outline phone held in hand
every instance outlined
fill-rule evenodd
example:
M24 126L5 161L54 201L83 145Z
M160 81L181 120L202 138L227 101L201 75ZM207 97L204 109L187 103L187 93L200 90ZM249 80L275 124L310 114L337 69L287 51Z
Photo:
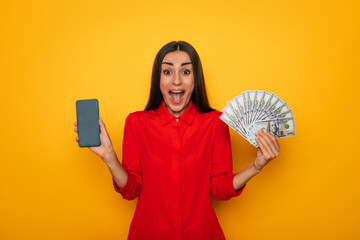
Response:
M77 123L79 142L79 147L92 147L101 145L100 136L99 115L99 105L97 99L87 99L83 100L76 100Z

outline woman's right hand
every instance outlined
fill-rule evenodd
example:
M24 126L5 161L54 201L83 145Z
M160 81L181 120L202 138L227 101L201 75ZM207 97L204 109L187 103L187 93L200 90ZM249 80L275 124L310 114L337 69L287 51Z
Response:
M97 147L88 147L89 149L101 158L106 162L113 158L115 154L112 143L106 129L105 125L102 120L102 118L99 118L100 131L100 135L101 145ZM74 130L77 134L78 131L77 126L77 122L74 122L74 126L75 126ZM77 135L76 139L77 143L79 141L79 137Z

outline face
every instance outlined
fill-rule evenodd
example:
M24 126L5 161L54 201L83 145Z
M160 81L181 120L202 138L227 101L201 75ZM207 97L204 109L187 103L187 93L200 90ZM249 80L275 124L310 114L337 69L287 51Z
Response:
M165 56L162 62L160 80L160 89L166 106L168 110L173 116L178 117L185 111L188 106L190 102L191 98L194 88L194 77L192 64L189 56L186 52L182 51L174 51L165 55Z
M270 132L274 134L276 133L276 126L275 122L271 121L270 124Z

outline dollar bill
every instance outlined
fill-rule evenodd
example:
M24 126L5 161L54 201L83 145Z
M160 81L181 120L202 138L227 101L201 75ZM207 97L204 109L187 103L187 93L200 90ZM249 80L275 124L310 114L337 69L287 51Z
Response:
M267 120L257 121L252 124L249 130L253 132L254 133L259 130L266 130L278 138L282 138L286 137L295 136L295 125L294 118L292 117L290 118L271 119Z
M246 91L230 100L227 106L221 111L223 112L220 119L256 147L258 147L255 137L256 132L261 129L265 129L278 138L282 138L286 137L295 136L295 126L296 126L292 110L288 107L287 103L283 101L273 93L269 93L265 91L253 90L255 91Z

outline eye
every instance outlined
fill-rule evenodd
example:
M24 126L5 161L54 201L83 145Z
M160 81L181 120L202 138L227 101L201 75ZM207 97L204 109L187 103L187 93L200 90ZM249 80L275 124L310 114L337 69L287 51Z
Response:
M166 75L170 74L171 72L169 70L165 70L162 72Z
M188 75L190 74L190 71L189 70L185 70L184 72L183 70L183 74Z

